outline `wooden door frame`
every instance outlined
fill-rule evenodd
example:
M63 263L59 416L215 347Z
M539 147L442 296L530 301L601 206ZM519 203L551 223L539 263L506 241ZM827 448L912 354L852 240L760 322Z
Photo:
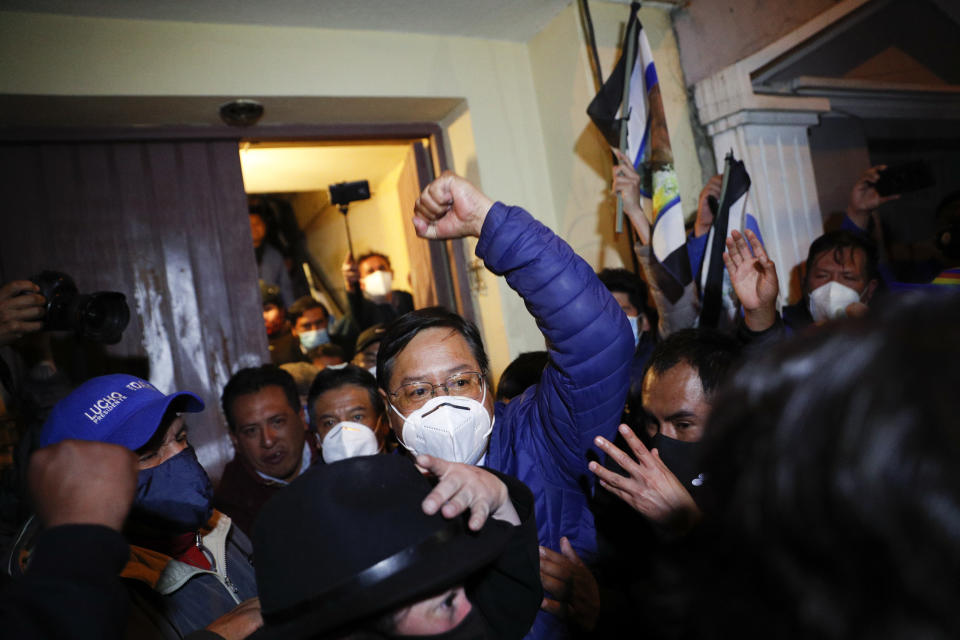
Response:
M213 140L233 139L238 143L259 141L282 142L315 142L381 140L407 140L414 142L428 138L435 151L433 172L438 175L449 168L443 129L437 122L394 122L396 123L356 124L263 125L239 128L216 126L200 126L178 125L139 127L62 127L0 127L0 142L96 142L194 140L200 139ZM463 240L447 241L441 246L430 245L435 268L442 264L447 265L448 273L434 276L438 282L447 281L453 288L448 300L441 300L471 322L477 323L476 312L470 292L469 269L470 260Z

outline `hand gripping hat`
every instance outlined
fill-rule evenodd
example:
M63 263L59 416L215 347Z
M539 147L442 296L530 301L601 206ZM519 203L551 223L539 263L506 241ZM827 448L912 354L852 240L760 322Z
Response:
M166 396L147 381L127 374L114 374L90 379L78 387L54 406L40 432L40 446L44 447L68 439L75 439L116 444L135 450L147 443L158 428L168 407L175 402L181 403L178 409L187 412L198 412L204 409L204 402L193 393L180 391Z
M397 608L463 582L465 578L493 562L501 554L511 534L511 525L490 519L479 532L470 532L463 517L447 520L441 514L425 515L420 505L433 486L405 456L372 455L312 467L271 500L262 509L253 528L255 567L264 625L251 639L307 639L343 632Z

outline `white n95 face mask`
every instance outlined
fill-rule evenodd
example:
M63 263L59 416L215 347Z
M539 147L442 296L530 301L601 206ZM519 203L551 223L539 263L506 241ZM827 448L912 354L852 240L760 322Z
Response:
M336 424L324 437L320 444L322 456L326 464L349 458L376 454L379 450L379 445L375 432L365 425L353 422L344 421Z
M847 306L860 301L860 294L851 288L836 281L830 281L814 290L809 295L809 310L815 322L820 322L845 317Z
M391 290L392 286L392 274L388 271L376 271L364 277L362 280L364 291L370 296L377 298L385 297Z
M486 390L484 385L484 394L480 402L468 397L443 395L432 398L423 406L405 417L391 404L391 408L404 420L401 444L415 455L426 454L452 462L476 464L485 453L493 425L490 415L483 404Z

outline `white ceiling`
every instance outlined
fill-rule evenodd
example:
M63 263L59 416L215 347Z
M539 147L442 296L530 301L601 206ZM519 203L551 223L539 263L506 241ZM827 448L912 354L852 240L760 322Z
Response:
M0 0L0 9L7 10L89 16L180 21L348 29L453 35L525 42L541 30L572 0L217 0Z
M330 145L306 144L256 144L242 143L240 153L244 184L246 193L272 193L314 191L327 189L330 184L347 181L368 180L372 191L376 190L385 177L402 165L410 152L410 144L371 143Z

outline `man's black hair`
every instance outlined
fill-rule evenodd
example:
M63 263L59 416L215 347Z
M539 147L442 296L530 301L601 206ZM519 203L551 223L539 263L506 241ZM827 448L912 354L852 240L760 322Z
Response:
M239 396L256 393L269 386L278 386L283 390L290 407L299 413L301 407L297 388L293 376L276 365L272 364L266 364L261 366L242 369L236 372L230 379L224 388L221 398L221 405L231 432L235 432L237 427L233 413L233 404Z
M309 295L305 295L297 299L287 310L287 316L291 323L295 325L298 318L304 314L307 310L318 308L322 309L326 318L329 319L330 315L326 307L321 303Z
M364 261L370 258L375 257L379 257L383 259L392 270L392 265L390 261L389 257L382 253L374 251L370 251L361 255L356 261L358 267Z
M945 640L958 636L960 588L955 568L960 566L960 465L960 438L956 427L959 404L952 385L960 376L960 297L941 295L906 297L874 316L837 322L828 330L805 333L772 348L742 366L716 398L704 442L703 472L716 504L704 522L702 555L689 563L706 574L688 576L702 598L689 605L709 627L708 637L845 638L895 637Z
M605 268L597 274L598 278L610 292L621 292L627 294L629 302L634 306L641 315L645 314L647 310L647 285L639 276L623 268Z
M463 336L479 366L481 372L485 377L488 372L488 359L478 330L474 324L442 307L437 306L417 310L404 314L389 324L381 342L377 358L377 383L380 388L390 393L389 383L396 357L420 331L431 328L446 328Z
M366 390L370 398L371 405L379 416L385 416L385 406L382 398L378 392L376 379L369 371L354 365L348 365L339 369L326 368L317 375L310 388L307 403L310 425L315 428L316 424L315 400L323 393L349 385L357 386Z
M683 361L697 371L705 396L710 399L715 390L725 381L739 357L741 348L737 340L725 333L713 329L703 328L678 330L656 345L644 370L644 378L651 369L659 376Z
M538 384L548 361L548 353L544 351L534 351L521 354L508 365L501 375L497 388L496 401L510 400L519 395L532 385Z
M878 255L876 246L873 242L847 230L839 230L826 233L814 240L809 249L805 265L804 289L806 289L815 260L824 253L832 252L834 260L839 264L843 264L843 254L847 251L860 250L865 253L864 274L866 284L873 280L880 280L878 268Z

